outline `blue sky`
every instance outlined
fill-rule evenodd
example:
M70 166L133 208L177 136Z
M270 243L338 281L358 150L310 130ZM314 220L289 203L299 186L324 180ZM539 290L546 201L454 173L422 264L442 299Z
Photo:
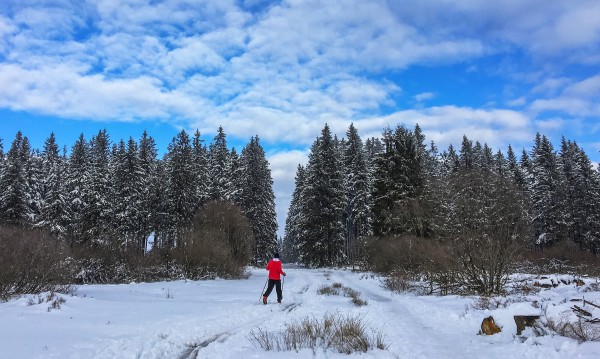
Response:
M308 148L326 122L342 137L352 121L363 138L379 135L384 127L400 124L410 127L419 122L428 140L434 140L440 149L460 142L463 134L497 149L530 147L537 131L549 136L557 147L561 135L577 141L596 163L600 160L600 2L593 0L508 0L420 1L364 0L236 0L187 1L183 0L80 0L66 1L4 0L0 9L0 134L6 149L19 129L39 148L51 131L55 133L60 144L70 147L81 132L89 137L105 127L113 139L139 137L145 128L163 150L180 129L200 130L207 141L213 138L219 125L223 125L230 144L240 150L252 135L258 134L271 162L280 226L285 218L297 163L305 163Z

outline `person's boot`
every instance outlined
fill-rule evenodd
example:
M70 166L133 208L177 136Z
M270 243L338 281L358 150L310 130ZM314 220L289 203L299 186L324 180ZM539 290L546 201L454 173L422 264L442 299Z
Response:
M267 296L263 296L263 304L265 304L266 306L267 302Z

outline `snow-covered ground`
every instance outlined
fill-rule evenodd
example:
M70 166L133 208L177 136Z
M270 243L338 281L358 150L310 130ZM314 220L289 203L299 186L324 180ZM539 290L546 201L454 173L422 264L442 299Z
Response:
M347 358L347 355L321 349L282 353L267 352L254 346L248 338L250 332L259 328L275 332L285 330L285 323L292 323L308 316L322 318L325 313L360 315L367 326L384 333L388 349L350 355L365 358L590 358L600 358L600 342L579 343L575 340L555 335L535 337L529 329L522 338L516 336L515 314L539 314L541 309L531 306L534 300L548 308L546 312L556 315L574 305L564 300L583 297L600 304L600 292L582 292L572 284L546 290L500 309L473 309L475 299L453 296L418 296L407 294L395 294L383 288L379 279L373 276L341 270L313 270L296 268L287 270L288 275L285 279L283 305L275 304L275 292L271 295L269 304L265 306L258 301L266 279L266 270L252 269L248 280L183 281L118 285L81 285L74 296L61 295L66 301L57 309L48 309L51 303L37 296L27 296L0 304L0 358L291 358ZM316 294L320 287L337 283L360 292L369 305L355 307L346 296ZM482 319L492 314L503 331L495 336L477 335Z

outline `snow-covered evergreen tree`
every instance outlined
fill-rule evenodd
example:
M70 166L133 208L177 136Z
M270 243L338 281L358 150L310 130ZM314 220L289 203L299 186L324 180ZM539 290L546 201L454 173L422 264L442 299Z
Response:
M340 159L336 158L336 148L328 125L325 125L320 137L313 144L309 158L309 162L306 170L305 185L302 194L303 201L299 241L299 250L301 254L301 260L304 264L314 267L334 266L343 264L346 260L344 253L344 225L343 221L345 209L344 205L345 199L345 193Z
M346 211L345 215L346 227L346 251L348 259L352 264L359 255L358 251L360 247L358 242L361 237L372 235L372 211L371 182L370 175L365 158L365 154L362 141L355 127L351 124L346 134L345 151L343 158L344 168L344 182L346 190Z
M254 136L244 148L241 155L241 165L242 171L239 175L233 174L233 182L241 183L241 192L239 198L241 208L251 225L255 242L253 250L253 263L264 263L277 249L277 224L275 208L275 198L272 186L273 182L268 162L258 136Z
M521 191L526 191L527 185L526 176L521 165L520 165L514 152L512 146L509 145L507 152L507 167L508 175L513 181Z
M168 180L167 190L170 221L170 225L173 236L168 239L167 246L172 247L176 245L176 241L190 224L195 212L197 203L196 198L196 179L195 170L193 162L194 156L189 136L183 129L172 141L169 145L165 163Z
M26 167L29 160L29 150L28 146L24 146L24 138L20 130L16 135L6 156L6 162L0 178L0 218L3 223L19 224L23 225L27 223L29 210L27 201L28 189Z
M141 238L140 249L142 253L146 250L148 237L155 229L154 221L157 217L156 213L158 204L154 197L157 193L162 193L163 191L154 189L157 184L154 177L157 175L157 157L158 153L155 140L144 131L139 142L139 164L141 173L140 184L140 194L142 203L140 210L140 217L142 221L140 225L143 235Z
M196 199L198 208L208 201L210 194L209 170L208 165L209 156L207 148L204 144L204 140L202 140L200 132L196 129L192 143L194 160L193 160L196 179Z
M285 235L283 243L283 254L286 260L294 262L298 261L299 255L298 247L302 222L303 204L302 192L304 188L305 176L305 169L302 165L298 165L295 178L295 185L286 219L285 228Z
M110 174L111 149L110 138L105 128L92 137L89 144L89 167L87 167L89 173L84 179L85 190L82 194L83 200L86 204L82 213L82 223L83 230L82 234L86 240L103 244L108 244L112 238L113 240L111 223L114 219L112 211L112 202L110 198L111 189Z
M463 138L460 151L459 150L459 155L460 167L464 169L470 169L474 167L476 160L476 156L472 141L470 140L464 134Z
M226 185L225 199L239 205L242 203L242 197L243 187L245 180L244 175L244 170L242 160L235 149L236 148L232 148L229 154L226 167L226 177L228 181Z
M68 163L66 174L67 177L65 183L69 219L67 227L67 231L71 246L84 242L83 233L83 213L87 206L86 200L89 196L87 194L88 189L86 185L89 181L89 146L82 133L73 146L71 152Z
M54 134L52 132L44 144L44 149L42 153L43 165L43 172L45 175L42 179L41 185L43 202L42 203L41 214L36 224L37 226L46 228L57 237L62 238L66 236L69 217L66 189L65 176L66 164L64 160L60 155Z
M419 199L423 191L425 183L425 169L420 152L420 147L413 132L399 125L393 133L388 129L384 134L385 152L376 158L373 191L373 212L374 216L373 227L374 234L379 235L410 233L419 235L423 228L418 217L413 216L411 208L419 205Z
M600 195L599 191L600 183L597 172L593 170L593 165L583 150L575 142L567 141L563 138L561 144L560 161L562 165L562 170L566 181L565 185L566 189L567 204L563 210L571 212L566 214L569 237L582 248L590 250L594 253L598 252L600 241L600 225L599 223L600 215L599 211Z
M144 218L144 202L142 190L143 182L143 173L140 162L138 144L131 136L126 144L122 139L117 145L113 156L111 168L112 209L113 227L118 237L118 246L131 248L141 251L143 239L146 233L143 228Z
M220 126L214 140L209 147L209 175L210 187L209 189L210 199L216 201L226 200L229 179L227 175L227 166L229 158L229 152L226 141L226 135L222 127Z
M42 182L43 173L42 160L38 150L32 149L28 137L23 137L22 148L22 155L24 159L24 163L26 183L25 194L26 192L27 214L27 223L30 225L34 225L39 219L41 208L43 205Z
M546 136L542 136L538 133L535 140L535 144L531 152L531 185L530 190L532 202L534 240L534 244L539 247L546 247L561 241L567 237L566 228L567 220L563 211L564 205L563 178L561 175L554 150L552 145Z

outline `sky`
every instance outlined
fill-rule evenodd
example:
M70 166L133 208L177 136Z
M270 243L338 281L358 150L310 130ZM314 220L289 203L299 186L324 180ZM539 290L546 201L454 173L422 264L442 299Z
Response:
M105 128L113 141L140 137L144 129L155 138L162 154L179 130L200 131L209 143L222 125L229 144L239 150L256 134L266 151L273 175L280 235L283 229L297 165L307 162L308 149L326 123L342 138L352 122L363 139L380 135L384 128L402 125L411 128L418 122L428 141L433 140L442 151L451 143L459 147L463 135L498 150L531 148L536 132L547 135L558 148L561 136L577 141L594 162L600 162L600 2L596 0L462 0L370 0L205 0L46 0L3 0L0 9L0 134L6 150L20 129L38 149L52 131L58 142L69 150L81 132L88 138Z

